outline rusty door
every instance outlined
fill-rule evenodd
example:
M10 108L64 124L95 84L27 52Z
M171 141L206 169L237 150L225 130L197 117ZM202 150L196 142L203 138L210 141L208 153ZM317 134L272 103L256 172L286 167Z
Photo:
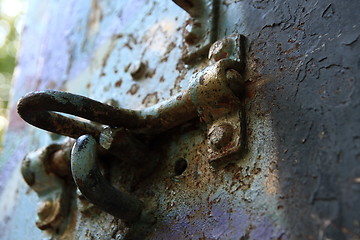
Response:
M260 239L360 239L360 186L359 143L360 135L359 82L360 62L359 55L360 17L356 10L360 5L357 0L339 1L221 0L203 1L181 0L168 1L150 0L106 1L47 1L31 0L18 57L9 112L10 123L4 141L1 155L0 196L0 239ZM63 122L52 118L48 111L65 112L91 120L81 120L80 131L73 131L75 121ZM31 91L60 90L74 95L51 91L25 95ZM49 131L33 127L24 121L19 114L26 120ZM100 102L92 103L81 95ZM80 137L83 133L93 136Z

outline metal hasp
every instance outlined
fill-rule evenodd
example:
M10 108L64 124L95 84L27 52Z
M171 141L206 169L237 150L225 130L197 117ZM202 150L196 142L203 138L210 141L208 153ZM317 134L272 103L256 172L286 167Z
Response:
M208 125L208 162L216 167L225 163L227 158L243 149L245 144L242 136L244 132L241 98L243 91L243 80L241 74L244 70L244 62L237 58L233 59L221 57L211 65L193 75L190 81L189 88L181 93L159 104L137 111L113 107L79 95L58 91L43 91L30 93L22 98L18 104L18 113L27 122L40 128L77 139L72 151L71 160L71 168L74 181L84 196L91 202L114 216L130 222L135 221L141 216L141 201L126 193L120 191L111 186L100 172L96 162L96 152L110 151L124 159L127 154L131 156L125 160L131 162L135 165L149 163L147 148L137 137L145 135L149 139L159 133L175 127L197 117ZM108 126L105 127L63 116L53 111L75 115ZM232 52L227 52L227 56L234 56ZM150 162L149 170L155 165Z
M190 64L203 55L206 55L212 43L216 40L217 32L217 23L218 13L217 0L212 0L208 1L204 0L173 0L173 2L179 6L187 12L191 17L186 23L184 27L183 34L183 50L182 59L186 64Z
M221 165L233 154L239 152L244 145L243 137L243 110L241 102L238 96L241 96L243 91L242 77L240 73L244 67L235 67L239 62L228 59L222 59L211 66L203 72L200 72L194 76L189 87L192 101L197 107L198 113L202 121L207 124L208 134L208 161L214 167Z

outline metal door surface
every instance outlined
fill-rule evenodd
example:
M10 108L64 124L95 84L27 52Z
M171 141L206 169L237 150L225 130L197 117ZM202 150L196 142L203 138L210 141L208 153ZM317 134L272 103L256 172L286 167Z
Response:
M360 166L359 162L360 118L359 80L360 66L360 29L359 2L355 0L342 1L328 0L281 1L257 0L172 1L148 0L108 1L103 0L83 1L48 1L30 0L9 107L9 125L4 141L0 164L0 239L259 239L360 239ZM48 89L64 91L85 96L116 107L139 110L164 102L191 87L191 81L232 54L237 54L244 66L241 72L243 83L239 92L235 93L240 114L241 140L237 153L214 165L209 150L213 139L205 116L196 117L149 137L145 134L140 140L147 150L144 157L150 161L128 167L126 160L113 155L99 154L99 164L102 174L115 188L125 192L142 202L142 210L149 218L145 221L128 222L113 216L86 199L73 182L67 157L75 140L33 127L20 118L17 112L17 101L29 92ZM46 173L41 179L25 174L26 184L21 173L23 159L39 158L37 150L56 146L61 150L59 159L68 165L58 165L62 172ZM233 53L229 52L227 42L240 40ZM54 196L61 198L56 206L48 199ZM135 149L134 157L142 155L140 147ZM200 8L189 10L192 4L199 4ZM218 45L209 48L216 40Z

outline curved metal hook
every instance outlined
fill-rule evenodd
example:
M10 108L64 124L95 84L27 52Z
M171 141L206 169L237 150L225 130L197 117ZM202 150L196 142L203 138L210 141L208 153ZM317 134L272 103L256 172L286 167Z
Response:
M43 91L30 93L18 101L18 113L27 122L40 128L77 139L72 151L71 160L71 167L74 180L80 190L88 200L114 216L129 221L137 220L141 212L141 202L127 193L121 192L110 185L102 175L96 165L96 145L100 140L100 134L104 133L102 128L92 124L63 116L54 112L60 112L71 114L115 128L125 128L133 133L158 133L179 125L199 115L210 125L216 119L233 111L237 112L239 101L232 92L237 91L240 85L232 84L231 79L240 80L236 78L227 76L227 70L232 69L240 71L244 68L244 63L228 59L222 59L204 70L193 75L188 89L166 101L139 111L117 108L79 95L58 91ZM117 140L124 140L123 135L115 133L110 135ZM238 150L239 144L229 150ZM137 145L135 150L142 152ZM220 157L225 153L220 151ZM132 159L135 163L137 159Z
M70 114L113 127L125 127L129 129L133 129L138 133L154 133L168 129L194 118L197 114L196 109L193 105L187 92L182 93L171 98L155 106L138 111L114 107L91 99L83 96L60 91L48 90L29 93L19 100L17 108L19 114L24 120L33 125L48 131L71 137L75 139L84 134L90 134L99 140L101 128L89 123L69 118L53 112L60 112Z
M124 127L131 130L135 133L158 133L174 127L194 118L198 116L196 95L194 98L192 89L188 89L174 96L169 99L158 104L141 110L132 110L114 107L91 99L86 97L65 92L52 90L33 92L26 95L19 100L17 108L19 114L24 120L33 125L42 129L74 138L77 138L84 134L89 134L98 140L101 132L101 128L91 124L66 117L53 112L60 112L70 114L113 127ZM228 69L234 69L240 72L244 67L244 63L228 59L223 59L209 67L209 72L215 76L220 78L226 80L225 74ZM191 88L200 88L203 83L201 76L195 75L190 84Z
M81 192L88 200L103 210L118 218L131 222L139 218L142 204L139 200L127 193L120 191L112 186L102 175L96 163L96 141L91 135L83 135L77 139L73 147L71 155L71 169L74 181Z

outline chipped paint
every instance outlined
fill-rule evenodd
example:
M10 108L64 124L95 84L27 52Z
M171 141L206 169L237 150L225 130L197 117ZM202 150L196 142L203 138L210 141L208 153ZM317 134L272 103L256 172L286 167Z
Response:
M358 99L358 66L359 32L358 15L348 9L359 9L358 1L279 1L219 0L219 39L231 33L244 33L248 41L245 108L246 120L247 154L218 170L209 168L207 156L207 132L204 123L194 121L158 136L149 143L153 151L150 156L161 160L155 172L143 181L136 182L136 171L131 168L124 173L124 162L113 156L102 157L102 168L115 187L128 190L145 202L147 210L156 209L158 219L148 239L358 239L360 235L358 207L359 197L359 168ZM28 127L17 116L15 108L17 100L27 92L52 87L88 96L103 102L113 99L123 108L143 109L145 105L163 101L187 88L191 74L209 64L205 61L195 66L187 66L181 60L183 41L182 31L189 15L169 1L46 1L32 0L23 39L10 109L10 124L0 162L1 170L0 178L1 206L6 206L0 222L1 239L21 239L25 236L34 239L50 238L33 226L37 199L19 177L19 163L26 153L47 145L54 141L47 133ZM128 229L125 224L81 199L74 197L75 210L68 228L58 239L123 239ZM138 59L148 63L148 72L136 84L125 67ZM186 169L179 176L174 170L179 158L188 162ZM147 95L155 93L157 97L143 102ZM13 202L2 200L12 198ZM123 83L115 85L121 79Z

